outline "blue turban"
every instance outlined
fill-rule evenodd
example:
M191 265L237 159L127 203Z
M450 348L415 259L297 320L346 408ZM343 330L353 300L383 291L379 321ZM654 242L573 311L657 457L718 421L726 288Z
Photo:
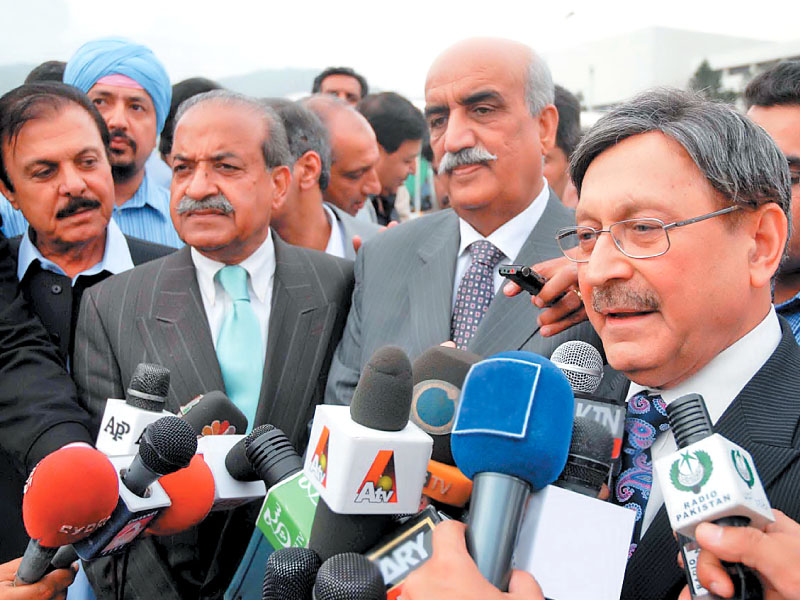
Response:
M87 93L99 79L108 75L119 74L129 77L139 83L150 96L155 107L157 122L157 134L161 132L170 109L172 90L168 76L164 67L149 48L122 38L104 38L88 42L80 47L68 62L63 78L64 83L72 85Z

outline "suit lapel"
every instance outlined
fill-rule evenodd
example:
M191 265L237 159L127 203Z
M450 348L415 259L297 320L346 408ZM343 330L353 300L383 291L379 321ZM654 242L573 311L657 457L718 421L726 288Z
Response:
M511 299L505 295L500 287L469 345L470 350L483 356L488 356L504 350L521 348L538 330L536 319L541 311L531 303L529 294L521 293ZM508 262L529 266L560 255L560 251L555 241L556 230L574 221L571 211L565 207L551 191L547 206L541 217L523 245L517 257L511 257Z
M410 276L408 286L411 328L415 347L411 351L412 355L418 355L430 347L430 340L446 341L450 339L450 326L452 310L453 284L460 236L459 231L458 218L454 212L448 211L438 231L423 241L417 252L418 266Z
M137 325L147 348L156 361L170 369L171 375L170 409L176 411L180 405L185 404L198 392L196 382L201 382L203 391L224 390L224 386L190 254L190 248L186 246L166 259L155 283L152 317L140 316Z
M270 317L266 358L255 424L270 423L281 428L294 441L306 424L306 410L315 391L319 372L336 315L336 307L325 298L317 282L318 274L312 271L310 264L300 250L283 242L273 233L275 244L276 268Z

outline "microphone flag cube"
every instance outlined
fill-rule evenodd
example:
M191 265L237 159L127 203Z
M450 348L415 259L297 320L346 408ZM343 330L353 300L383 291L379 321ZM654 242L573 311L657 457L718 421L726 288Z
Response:
M103 415L100 428L96 442L96 448L108 456L124 456L135 455L138 451L139 440L145 428L152 423L163 417L173 415L166 411L147 411L129 404L125 400L115 399L108 399Z
M695 527L700 523L730 516L741 516L749 518L753 527L762 529L773 520L771 508L751 456L747 451L718 434L713 434L654 462L654 469L664 496L666 510L673 530L680 534L693 539Z
M400 514L417 512L426 476L433 443L431 438L410 420L401 431L383 431L366 427L351 420L349 407L322 405L317 407L311 433L309 447L304 466L304 472L333 512L345 514Z
M215 484L215 496L212 511L229 510L256 499L263 498L266 492L266 488L264 482L260 480L250 481L238 481L231 476L225 464L226 457L231 448L246 436L239 434L234 435L209 435L198 438L198 454L202 454L213 475Z
M319 497L317 490L303 471L299 471L270 488L262 506L257 522L257 526L273 549L293 547L307 547Z

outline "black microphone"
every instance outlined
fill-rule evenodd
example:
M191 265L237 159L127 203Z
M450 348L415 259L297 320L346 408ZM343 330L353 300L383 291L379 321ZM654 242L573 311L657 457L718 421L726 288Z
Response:
M179 416L192 426L198 436L244 434L247 430L248 422L246 417L240 409L221 391L211 391L195 398L186 405L181 407Z
M320 568L313 589L313 600L386 600L386 587L378 567L368 559L360 554L348 552L333 556L324 562Z
M566 464L555 485L588 496L596 498L600 492L602 485L608 481L612 464L612 455L614 440L609 431L602 425L596 421L582 417L578 417L573 422L573 432Z
M321 563L319 556L312 550L308 548L296 548L292 547L279 549L272 553L268 559L266 565L263 585L262 600L311 600L314 585Z

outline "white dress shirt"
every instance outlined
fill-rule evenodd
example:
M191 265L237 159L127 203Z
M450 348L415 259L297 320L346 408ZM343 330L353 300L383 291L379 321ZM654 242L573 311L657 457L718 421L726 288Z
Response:
M333 211L323 202L322 206L326 214L329 223L331 227L331 231L325 251L327 254L341 258L346 258L345 253L345 243L343 225L339 221Z
M781 339L782 333L774 307L771 307L766 317L753 329L719 354L697 373L675 387L667 390L660 390L656 388L647 388L632 382L629 389L628 400L641 391L648 390L660 395L667 405L678 398L691 393L699 394L703 396L711 420L714 426L735 398L775 351ZM656 479L654 478L642 525L642 537L663 504L663 494ZM651 448L651 454L653 462L660 458L676 451L677 447L671 430L658 434Z
M259 321L262 337L262 364L265 359L268 337L268 330L275 269L275 256L273 240L270 231L266 239L256 251L239 264L248 272L248 290L251 305ZM216 277L217 272L226 265L205 256L195 249L191 247L191 257L195 267L198 283L215 348L226 313L232 308L233 302Z
M549 199L550 192L547 183L543 177L543 189L525 210L501 226L487 237L483 236L464 220L459 217L460 243L457 258L452 300L452 304L454 308L459 285L464 275L472 262L471 252L468 246L477 240L488 240L506 256L494 268L493 293L496 294L503 282L503 278L499 273L500 264L508 264L516 258L525 242L543 214Z

